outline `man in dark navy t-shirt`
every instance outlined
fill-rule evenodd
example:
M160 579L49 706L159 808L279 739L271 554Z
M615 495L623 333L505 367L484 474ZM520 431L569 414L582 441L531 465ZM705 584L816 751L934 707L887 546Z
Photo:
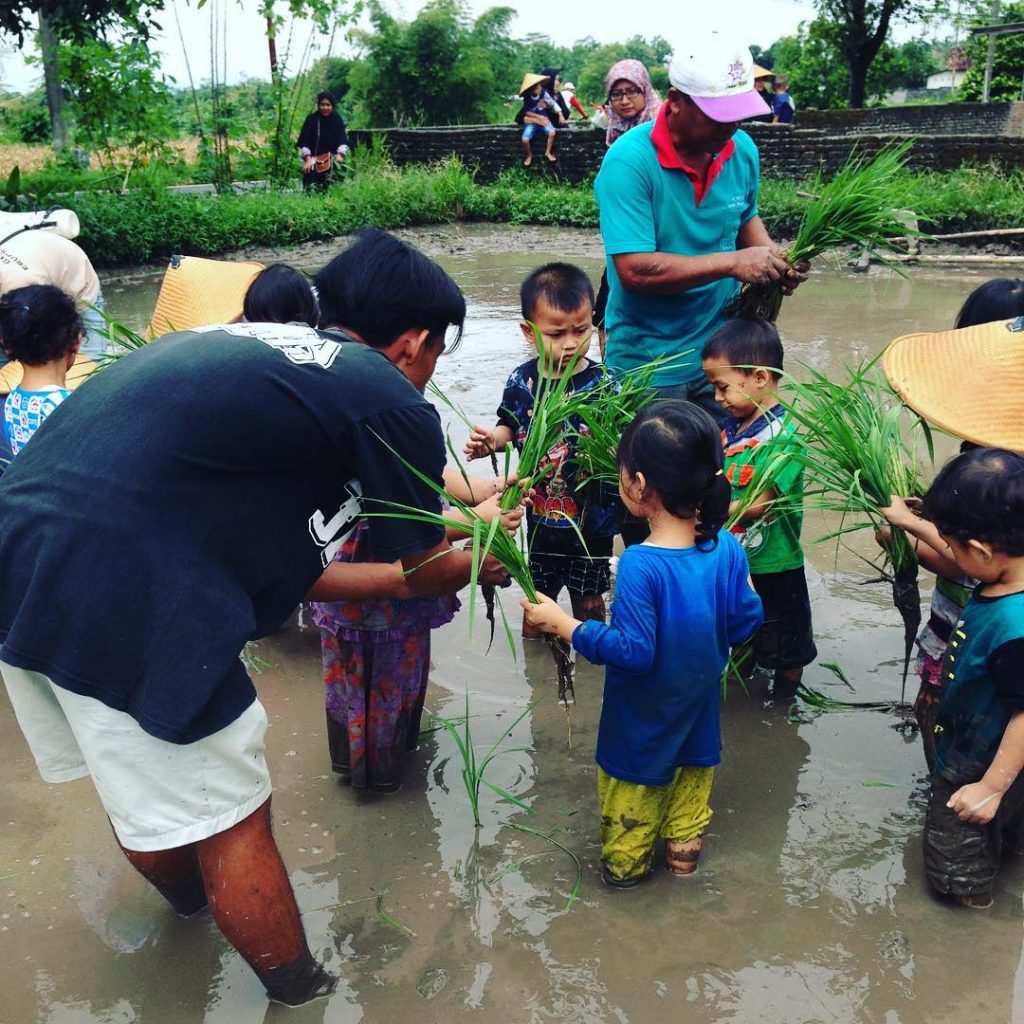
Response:
M445 344L445 329L464 323L465 299L447 275L416 250L381 232L370 232L333 262L324 283L335 281L372 314L359 343L339 331L318 331L299 324L229 324L168 335L96 374L56 411L0 481L0 671L43 778L58 782L91 774L125 855L180 913L191 914L209 902L218 925L256 971L272 998L294 1005L330 991L334 981L310 954L283 862L270 831L270 786L262 751L266 719L239 655L246 642L277 629L305 596L339 597L331 560L369 502L438 509L438 494L401 464L403 459L440 485L446 450L437 414L412 383L425 384ZM468 582L472 555L450 549L441 526L375 516L369 524L375 553L412 571L402 586L417 596L453 591ZM483 566L483 581L498 582L503 572L492 560Z

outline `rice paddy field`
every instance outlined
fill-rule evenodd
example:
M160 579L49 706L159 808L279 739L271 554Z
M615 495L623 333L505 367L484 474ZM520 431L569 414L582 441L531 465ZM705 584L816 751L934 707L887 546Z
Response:
M268 1006L259 983L207 917L180 922L120 856L88 781L50 787L40 781L5 697L0 697L0 739L7 766L0 779L4 859L0 869L0 1020L14 1024L325 1022L441 1021L737 1024L999 1024L1024 1020L1022 899L1024 863L1005 862L991 911L956 910L929 895L920 866L920 836L926 777L920 742L894 713L852 710L792 716L757 688L728 690L723 713L725 751L712 796L714 815L698 875L681 880L661 871L632 892L605 889L600 882L594 744L601 699L601 670L578 663L570 749L550 651L540 642L516 640L514 652L498 633L489 654L481 602L471 641L464 594L464 612L433 636L430 711L456 721L467 712L476 750L502 749L486 776L529 809L517 807L483 789L476 829L455 741L435 720L410 762L404 787L398 794L358 796L331 775L326 745L318 635L301 609L280 632L254 645L255 682L271 718L267 756L275 783L275 827L314 949L343 979L334 996L294 1010ZM599 276L602 252L596 231L475 226L404 232L451 271L470 301L469 321L462 347L440 361L434 380L473 419L491 424L507 371L530 356L518 328L518 285L527 272L550 258L567 258ZM879 267L864 275L821 263L794 297L785 300L779 324L791 370L801 361L828 375L874 354L901 332L948 327L965 295L989 275L982 267L911 270L906 281ZM804 528L819 662L806 671L806 682L829 696L866 701L899 700L904 630L887 585L865 584L871 537L851 537L849 549L813 542L830 524L813 514ZM152 309L160 274L142 268L103 281L108 311L141 329ZM244 255L316 269L341 248L341 242ZM516 628L518 590L500 595ZM441 410L460 449L465 425ZM824 665L840 665L853 694ZM954 446L940 438L941 457Z

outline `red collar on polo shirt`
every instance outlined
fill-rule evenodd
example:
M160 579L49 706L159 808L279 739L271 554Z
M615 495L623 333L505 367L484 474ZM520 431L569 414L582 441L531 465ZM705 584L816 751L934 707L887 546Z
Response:
M721 151L714 155L704 175L698 170L688 165L681 160L669 133L666 114L668 101L665 101L660 109L650 136L655 149L657 159L661 167L668 170L681 170L691 179L695 194L695 204L699 205L726 163L735 153L735 142L731 137Z

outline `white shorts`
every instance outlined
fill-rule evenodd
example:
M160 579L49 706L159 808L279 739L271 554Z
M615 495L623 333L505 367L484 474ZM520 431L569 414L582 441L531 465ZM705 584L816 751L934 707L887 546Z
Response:
M186 845L222 832L249 816L269 798L272 789L264 755L264 739L269 719L257 699L233 723L206 738L187 744L170 743L147 734L129 714L111 709L94 698L81 696L54 684L47 676L0 663L0 669L15 713L44 781L57 783L90 776L120 842L126 849L138 851L164 850Z

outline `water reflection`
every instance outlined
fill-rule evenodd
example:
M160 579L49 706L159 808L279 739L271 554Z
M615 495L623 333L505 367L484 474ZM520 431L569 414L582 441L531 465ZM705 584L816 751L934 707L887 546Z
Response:
M716 815L699 874L685 881L660 873L632 892L609 892L596 881L599 852L594 755L602 672L580 661L569 750L565 712L557 706L551 656L541 643L507 645L500 623L490 654L482 616L469 643L466 610L435 636L430 708L453 719L463 715L468 687L473 741L484 752L497 740L516 750L493 761L487 777L535 810L529 815L482 789L480 830L474 829L456 745L444 730L430 734L413 760L405 789L391 797L360 796L335 781L327 763L317 634L296 624L259 644L266 667L255 681L272 720L267 751L275 782L275 831L291 871L313 949L341 971L343 982L331 1000L296 1010L269 1008L256 980L208 920L176 921L118 855L87 783L51 788L40 783L5 702L0 710L0 743L9 753L0 793L6 830L0 932L5 1021L26 1022L306 1021L456 1020L614 1022L684 1018L688 1022L972 1022L988 1024L1024 1019L1021 910L1024 864L1006 864L991 912L957 912L929 897L921 872L919 846L924 766L919 746L893 729L893 716L871 712L830 713L795 726L759 692L730 691L723 713L725 759L711 796ZM530 354L517 328L519 281L541 261L566 254L597 276L601 252L594 232L453 227L417 233L468 292L470 315L464 344L438 364L437 381L474 419L491 423L507 371ZM962 300L987 272L913 270L908 282L885 271L859 276L825 266L784 306L781 324L789 360L836 373L905 331L948 327ZM899 698L903 632L886 587L862 585L871 538L857 537L847 551L809 543L809 582L820 662L837 661L863 700ZM103 283L112 315L143 329L160 284L159 276ZM571 849L584 869L580 900L561 913L576 874L571 859L537 837L513 830L511 820L548 832ZM806 673L808 684L841 697L844 688L820 663ZM519 633L515 588L502 594L514 635ZM330 258L330 246L306 249L309 270ZM466 427L448 416L453 443L460 447ZM540 697L538 707L505 736L519 712ZM811 515L809 535L825 528Z

